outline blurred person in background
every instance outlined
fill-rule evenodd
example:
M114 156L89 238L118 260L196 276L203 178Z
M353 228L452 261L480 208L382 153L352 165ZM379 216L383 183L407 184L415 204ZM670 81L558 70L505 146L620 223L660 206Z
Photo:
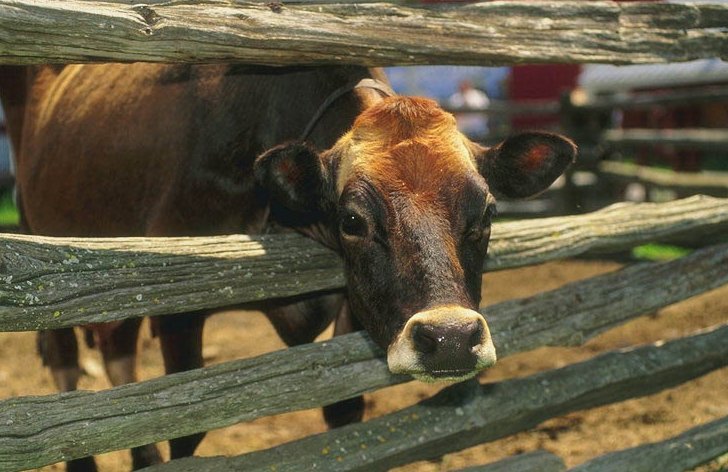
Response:
M482 140L487 136L488 130L488 119L484 111L491 102L485 92L474 87L470 80L462 80L459 84L457 92L449 97L447 101L447 107L454 111L459 130L469 137L474 140Z

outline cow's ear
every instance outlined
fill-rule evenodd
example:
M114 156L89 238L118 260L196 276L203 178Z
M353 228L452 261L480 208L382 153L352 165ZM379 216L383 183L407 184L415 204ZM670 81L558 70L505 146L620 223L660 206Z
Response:
M266 193L270 200L274 211L278 211L282 217L309 220L298 222L304 225L321 214L327 179L327 171L318 153L305 144L295 142L277 146L269 150L257 158L254 167L254 172L257 185Z
M556 134L537 132L527 132L510 137L498 145L484 150L477 157L479 170L494 193L511 198L526 198L537 194L547 189L564 171L574 161L576 154L576 146L571 140Z

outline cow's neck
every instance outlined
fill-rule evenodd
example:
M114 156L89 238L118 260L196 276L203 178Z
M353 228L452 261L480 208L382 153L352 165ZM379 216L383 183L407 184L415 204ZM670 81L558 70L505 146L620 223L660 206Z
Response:
M6 117L7 131L16 159L21 155L20 148L27 107L33 106L31 93L34 87L42 87L44 83L50 83L64 66L0 66L0 100Z

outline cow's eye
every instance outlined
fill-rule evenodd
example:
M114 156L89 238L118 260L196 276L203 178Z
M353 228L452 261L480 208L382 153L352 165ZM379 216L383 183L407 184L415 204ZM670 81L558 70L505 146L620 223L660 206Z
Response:
M490 225L484 227L479 225L470 229L467 234L468 239L474 242L480 242L484 240L486 241L490 238L491 229Z
M474 242L483 242L487 243L490 237L491 229L491 222L492 218L495 214L495 206L488 206L480 219L473 223L466 233L467 239Z
M367 234L367 225L365 219L359 215L352 212L348 211L343 214L340 224L341 231L344 235L352 237L365 237Z

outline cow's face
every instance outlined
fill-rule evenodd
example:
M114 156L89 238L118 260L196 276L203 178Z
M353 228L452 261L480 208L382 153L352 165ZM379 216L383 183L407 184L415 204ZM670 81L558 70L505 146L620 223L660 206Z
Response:
M496 194L523 197L545 190L574 158L575 146L564 138L552 134L530 133L514 137L489 150L474 144L457 131L453 117L440 109L433 100L390 97L360 114L352 129L330 149L319 154L300 144L281 145L261 156L256 164L257 181L270 192L275 215L289 225L294 226L338 249L344 260L350 309L376 342L386 349L391 372L406 373L423 380L457 380L470 377L497 360L486 319L479 313L481 274L489 241Z

